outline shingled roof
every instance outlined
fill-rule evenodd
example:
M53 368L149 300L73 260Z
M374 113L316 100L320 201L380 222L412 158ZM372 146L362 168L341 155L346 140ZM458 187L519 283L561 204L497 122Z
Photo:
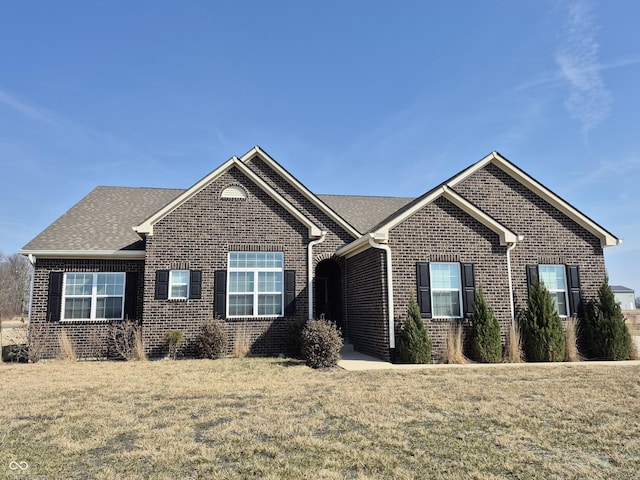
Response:
M114 187L98 186L48 227L22 249L26 253L45 251L96 251L145 250L140 236L131 228L140 223L181 194L185 190L173 189Z
M362 233L367 232L381 221L412 201L414 198L398 197L369 196L333 195L321 194L317 196L350 224Z
M88 252L105 251L144 251L144 245L139 235L131 228L141 223L183 193L183 189L175 189L98 186L30 242L22 248L23 253L84 251ZM318 195L319 198L360 232L365 232L395 211L410 202L412 198L335 195Z

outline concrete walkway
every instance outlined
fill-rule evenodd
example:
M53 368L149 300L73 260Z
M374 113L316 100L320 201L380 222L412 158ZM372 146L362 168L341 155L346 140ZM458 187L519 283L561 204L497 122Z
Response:
M613 365L622 367L625 366L640 366L640 360L620 361L595 361L569 362L502 363L498 364L489 364L475 363L471 362L466 364L394 364L355 351L352 345L347 344L341 351L341 360L338 361L338 366L345 370L351 371L382 370L392 369L397 370L432 369L449 368L492 368L496 366L515 368L538 366L543 367Z

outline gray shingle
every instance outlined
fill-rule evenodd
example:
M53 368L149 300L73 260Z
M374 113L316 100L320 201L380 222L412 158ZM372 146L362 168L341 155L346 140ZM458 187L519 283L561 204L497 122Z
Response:
M139 235L131 229L140 223L181 194L185 190L173 189L139 188L98 186L26 245L23 250L27 251L48 250L139 250L144 248Z
M343 218L360 232L364 233L368 231L383 220L409 203L413 200L413 198L399 197L369 196L329 195L316 195Z

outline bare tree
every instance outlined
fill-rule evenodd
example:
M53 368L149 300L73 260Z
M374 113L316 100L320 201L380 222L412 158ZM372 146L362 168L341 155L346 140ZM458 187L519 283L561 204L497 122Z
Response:
M32 268L27 258L17 253L7 256L0 252L0 314L4 318L8 318L25 315L28 309L30 283L32 272Z

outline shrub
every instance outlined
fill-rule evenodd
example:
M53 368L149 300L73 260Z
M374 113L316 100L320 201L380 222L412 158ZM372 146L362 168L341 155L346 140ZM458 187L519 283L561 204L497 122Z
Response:
M565 357L565 342L564 333L561 321L550 293L543 283L535 281L531 284L526 308L523 313L521 329L523 337L523 343L526 360L534 362L564 361Z
M219 320L207 320L202 325L196 341L196 347L198 355L201 358L217 359L226 353L228 342L228 338L223 325Z
M340 358L340 350L344 344L340 333L334 323L328 320L308 320L302 331L302 339L303 355L307 365L313 368L325 368L334 367Z
M400 363L420 364L425 363L429 363L431 358L432 344L430 336L423 323L416 299L412 296L407 311L407 317L399 334L397 350L397 358Z
M176 361L177 355L179 349L182 345L184 341L184 332L177 330L173 330L165 333L164 339L168 346L168 351L169 357Z
M463 364L467 363L467 359L463 353L463 328L455 322L452 322L449 326L447 337L441 360L442 363L449 364Z
M138 345L138 339L141 338L140 327L134 321L128 320L121 322L114 322L109 326L108 349L111 354L116 356L125 360L142 360ZM144 351L142 355L144 358Z
M608 283L608 279L606 277L605 281L598 291L598 296L587 303L584 314L584 333L588 351L592 357L609 360L625 360L629 358L631 351L631 337L620 307L615 301L614 295Z
M502 358L502 347L500 330L500 326L494 313L485 300L482 290L479 289L476 299L473 314L471 318L471 348L472 358L478 362L487 363L499 363Z
M286 353L293 358L303 358L302 332L307 322L306 318L297 318L289 322L288 327L286 343Z

